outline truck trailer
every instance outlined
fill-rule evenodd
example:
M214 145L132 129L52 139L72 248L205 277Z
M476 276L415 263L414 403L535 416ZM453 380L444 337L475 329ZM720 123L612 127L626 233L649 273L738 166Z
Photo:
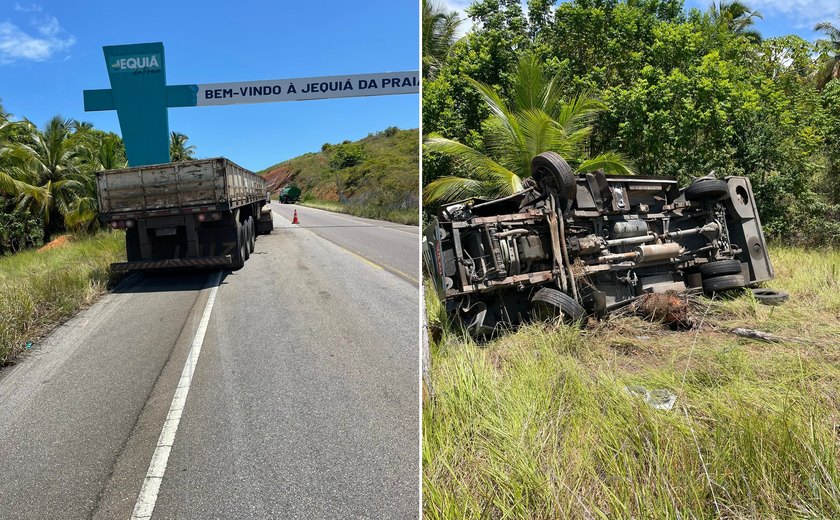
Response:
M127 262L111 264L112 271L162 270L182 268L223 268L240 269L253 250L257 234L269 234L273 228L268 192L263 178L225 158L214 158L135 167L98 172L96 180L101 222L105 225L126 231Z
M294 185L292 185L283 188L279 193L278 200L282 203L286 204L293 203L297 203L300 199L301 192L300 188Z
M683 189L674 177L606 176L602 171L577 175L557 153L544 152L531 162L531 177L525 180L521 191L496 200L472 199L445 205L426 230L425 265L452 319L477 337L485 337L528 321L558 318L574 322L588 315L603 316L648 293L719 292L747 287L773 279L774 275L749 179L738 175L719 179L712 176L697 177Z

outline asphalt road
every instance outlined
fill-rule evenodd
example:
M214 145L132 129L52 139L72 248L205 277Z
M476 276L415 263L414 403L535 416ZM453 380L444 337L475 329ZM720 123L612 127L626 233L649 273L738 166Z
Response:
M417 226L411 226L334 213L326 211L302 206L272 202L272 209L286 219L292 221L294 211L298 212L299 228L308 230L340 246L355 252L385 269L415 284L419 284L419 231Z
M180 275L132 275L99 302L55 331L15 366L0 371L0 519L130 518L158 453L168 453L154 502L153 518L418 518L418 287L408 280L417 279L417 235L374 221L361 222L345 216L317 215L299 209L299 217L323 227L309 229L295 228L277 214L275 232L257 239L256 251L241 271L224 274L215 292L216 273ZM161 433L175 422L178 428L173 442L163 442ZM175 394L187 396L182 409L173 416ZM337 246L330 237L338 228L342 240ZM383 244L375 248L377 233Z

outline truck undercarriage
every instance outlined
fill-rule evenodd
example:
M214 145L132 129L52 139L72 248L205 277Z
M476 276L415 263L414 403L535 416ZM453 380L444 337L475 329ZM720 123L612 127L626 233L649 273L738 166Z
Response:
M602 316L648 293L681 292L694 289L711 293L744 287L774 278L749 180L745 177L700 177L681 190L673 177L607 176L600 172L576 175L559 155L546 151L531 162L532 177L525 180L523 191L495 200L473 199L444 206L426 231L424 254L426 267L449 311L474 336L486 336L501 328L510 328L531 319L581 320L586 315Z

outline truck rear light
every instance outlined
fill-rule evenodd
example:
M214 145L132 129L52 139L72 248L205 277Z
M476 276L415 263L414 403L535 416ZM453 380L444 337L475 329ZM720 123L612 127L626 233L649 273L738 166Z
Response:
M133 228L135 224L135 221L133 220L126 220L125 223L125 227L128 228Z
M201 213L197 215L197 220L200 222L221 220L221 214L217 212L211 213Z
M119 228L119 222L117 221L112 221L111 223L111 227L115 229Z

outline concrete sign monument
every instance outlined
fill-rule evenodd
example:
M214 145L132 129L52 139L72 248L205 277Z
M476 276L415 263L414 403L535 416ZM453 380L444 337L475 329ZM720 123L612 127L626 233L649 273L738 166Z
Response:
M84 105L86 111L116 110L130 166L169 163L169 141L168 108L306 100L419 93L419 72L412 71L225 83L178 85L166 85L163 43L138 44L103 47L112 89L84 90Z

